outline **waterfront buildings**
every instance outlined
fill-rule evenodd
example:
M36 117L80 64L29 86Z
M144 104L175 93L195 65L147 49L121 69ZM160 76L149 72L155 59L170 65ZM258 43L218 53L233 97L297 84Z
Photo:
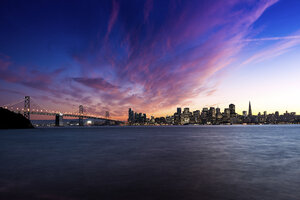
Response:
M145 124L146 122L146 114L144 113L145 114L135 112L130 108L129 107L128 116L128 122L131 124Z
M300 123L300 117L294 112L287 112L281 115L276 111L275 113L267 114L267 111L264 111L262 115L259 111L258 115L253 115L252 113L251 102L249 102L249 106L248 111L243 111L241 115L236 112L236 108L234 104L230 104L228 108L224 108L224 112L222 113L220 108L210 107L211 108L204 107L201 111L199 110L192 111L187 107L182 110L179 106L176 111L173 115L169 115L165 117L157 117L151 116L151 119L147 118L145 114L134 112L130 107L128 113L128 124L131 125L177 125L200 124L204 125L235 124L275 124L296 123Z

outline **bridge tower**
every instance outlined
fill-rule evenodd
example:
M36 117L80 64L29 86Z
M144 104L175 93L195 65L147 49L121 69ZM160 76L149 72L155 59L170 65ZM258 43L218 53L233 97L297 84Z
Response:
M79 126L83 126L83 115L82 117L83 113L83 107L81 104L79 107L79 115L80 113L79 120Z
M23 114L25 118L28 118L26 119L30 120L30 96L25 96L24 107L24 114Z
M111 116L110 115L109 111L107 111L105 112L105 116L107 119Z

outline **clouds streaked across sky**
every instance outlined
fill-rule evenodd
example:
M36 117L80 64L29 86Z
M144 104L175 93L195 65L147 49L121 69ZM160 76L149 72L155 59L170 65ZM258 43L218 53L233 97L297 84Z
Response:
M233 81L237 76L246 78L252 75L246 71L253 69L260 63L268 64L269 59L280 58L288 53L297 51L300 41L299 24L300 14L296 14L300 4L295 1L279 1L275 0L263 1L248 0L182 1L157 1L153 0L139 1L89 1L0 1L0 93L1 97L0 105L27 94L50 106L59 105L67 111L72 110L74 105L84 104L90 112L103 114L105 110L110 110L112 116L125 120L128 106L138 111L159 115L173 111L176 107L189 105L198 109L208 105L226 105L230 100L239 105L243 99L232 94L224 99L227 90L238 83ZM247 88L236 89L235 94L238 95L251 88L252 84ZM250 95L244 98L263 98ZM300 112L300 107L289 107ZM283 66L274 66L279 69L286 70ZM289 73L296 73L292 67ZM264 72L271 76L270 71ZM259 102L263 108L264 102ZM278 107L283 110L287 107ZM265 103L268 104L267 96Z

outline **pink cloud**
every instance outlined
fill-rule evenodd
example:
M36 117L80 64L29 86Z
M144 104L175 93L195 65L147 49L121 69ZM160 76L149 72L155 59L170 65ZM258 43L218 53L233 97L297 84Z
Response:
M196 97L201 93L212 95L217 90L206 85L207 80L234 62L236 56L246 44L245 39L250 32L253 24L263 13L267 9L278 1L245 2L252 8L247 10L235 9L240 5L240 1L222 1L206 2L200 7L191 2L179 3L174 2L170 3L170 9L157 30L153 28L155 22L148 16L153 8L153 1L147 1L144 6L143 15L147 23L134 26L126 23L133 21L125 16L115 23L120 7L115 3L109 23L122 28L126 27L124 34L120 33L122 47L126 54L121 57L113 43L107 42L94 60L87 59L83 56L80 62L83 69L89 66L93 66L103 72L109 71L110 77L103 76L100 71L98 76L94 74L86 74L77 82L94 89L103 91L96 95L104 106L112 111L125 110L129 107L146 112L152 113L183 104Z
M147 0L139 13L132 14L130 9L123 12L124 6L121 2L112 1L112 7L104 40L103 45L96 44L87 49L72 55L74 60L81 68L81 75L75 77L69 77L68 88L56 88L52 76L60 75L61 71L50 72L51 76L46 73L24 71L25 77L24 81L20 83L29 87L48 91L52 95L64 97L64 101L73 102L82 102L89 105L89 110L98 113L103 113L104 109L110 111L113 117L125 119L128 107L132 107L139 112L156 113L160 111L182 105L201 94L213 95L217 88L207 84L208 80L235 62L236 57L247 44L245 40L251 31L253 23L271 6L278 1L246 1L248 10L244 8L238 0L205 2L198 5L196 1L171 1L166 12L156 16L154 11L158 10L152 0ZM13 73L8 70L12 64L4 60L0 66L0 70L6 73ZM295 40L289 44L282 44L276 52L282 52L295 44ZM17 82L18 78L10 74L6 74L7 81ZM111 29L118 30L114 40L110 39ZM251 58L248 62L259 60L264 54ZM87 92L85 88L90 88L95 93ZM274 53L270 49L267 55ZM96 45L102 46L97 50ZM7 77L13 78L10 81ZM126 15L121 13L131 13Z

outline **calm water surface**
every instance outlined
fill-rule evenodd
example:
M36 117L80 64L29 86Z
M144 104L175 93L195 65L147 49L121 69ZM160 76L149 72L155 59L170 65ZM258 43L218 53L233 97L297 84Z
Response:
M261 199L265 200L284 199L289 200L300 199L300 126L292 125L290 126L245 126L145 127L112 127L90 128L58 128L27 130L0 130L0 199L64 199L68 200L85 199L118 199L123 200L146 199L216 199L225 200L233 199L246 200Z

